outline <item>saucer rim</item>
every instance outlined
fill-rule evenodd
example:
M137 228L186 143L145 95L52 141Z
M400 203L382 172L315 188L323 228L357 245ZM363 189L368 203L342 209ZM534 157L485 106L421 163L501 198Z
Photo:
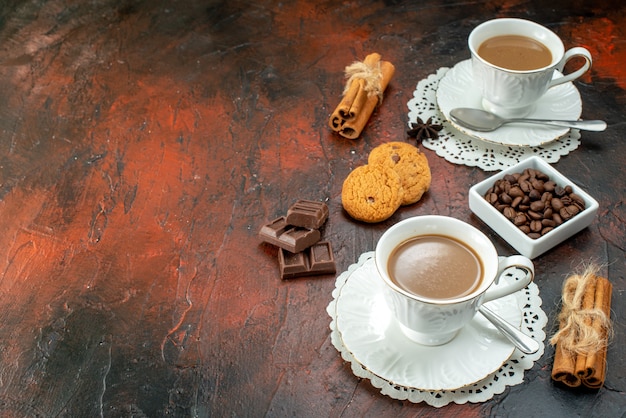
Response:
M334 299L334 311L335 331L343 347L352 357L359 366L376 377L388 383L388 384L410 390L415 390L425 392L449 392L472 386L488 377L505 365L513 355L516 349L512 344L503 351L506 355L503 354L503 360L482 376L470 378L475 380L468 381L460 385L456 384L454 386L434 388L422 388L415 385L410 385L392 380L372 370L371 367L362 362L352 349L345 344L344 335L339 327L339 300L342 291L348 282L356 272L374 259L374 253L372 255L363 260L354 270L346 272L347 276L341 285L336 289L336 293ZM523 322L523 310L517 305L516 307L520 315L520 324L517 325L520 329ZM415 344L411 341L398 330L399 333L407 342ZM443 345L453 344L455 339ZM516 296L517 292L509 296Z
M546 126L541 128L539 125L530 125L535 130L548 130L555 131L555 136L550 139L526 143L512 142L504 140L498 140L492 137L492 133L497 131L486 132L482 132L469 129L459 125L452 120L449 115L450 109L442 109L440 95L442 82L449 80L452 76L454 70L464 69L463 65L471 68L471 58L457 62L454 66L449 68L439 81L435 93L435 99L437 108L447 123L461 133L473 138L481 140L487 143L504 146L517 147L540 147L557 141L567 136L573 128L562 128ZM568 94L574 95L573 104L577 107L576 116L571 116L575 121L579 119L582 112L582 99L579 91L575 85L570 81L558 87L571 89ZM522 127L507 126L507 129L512 129L518 131L526 129ZM474 88L470 87L467 91L476 93ZM556 77L563 76L557 71ZM546 100L544 95L539 101ZM531 114L527 117L536 117Z

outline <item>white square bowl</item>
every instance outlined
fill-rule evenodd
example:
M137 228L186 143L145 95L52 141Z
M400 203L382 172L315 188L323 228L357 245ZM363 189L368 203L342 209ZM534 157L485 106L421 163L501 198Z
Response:
M488 178L472 187L469 194L469 204L471 211L497 233L521 254L531 259L535 258L590 225L595 217L599 207L598 202L538 156L533 156ZM539 238L535 239L530 238L486 200L484 196L489 188L498 180L508 174L521 173L527 168L536 169L546 174L561 187L570 185L575 193L582 197L585 202L585 209L570 219Z

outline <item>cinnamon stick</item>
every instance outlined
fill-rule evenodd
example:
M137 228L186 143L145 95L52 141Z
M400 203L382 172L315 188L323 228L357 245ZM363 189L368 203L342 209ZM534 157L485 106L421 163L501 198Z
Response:
M561 382L570 387L577 387L581 386L582 381L575 372L576 358L577 357L575 353L571 353L567 351L561 346L557 345L556 348L552 372L552 379Z
M597 279L596 276L587 282L582 300L582 311L589 311L594 308ZM582 380L585 375L584 371L586 367L587 355L581 353L576 356L576 360L574 372ZM584 324L587 328L592 326L592 319L588 316L584 316ZM586 352L589 350L583 350Z
M610 317L610 310L612 287L610 281L603 277L597 276L588 270L583 276L571 276L566 282L563 289L563 306L560 316L560 328L558 333L551 339L551 343L556 345L555 357L552 372L553 380L561 382L571 387L584 386L595 389L600 388L604 383L606 372L606 353L611 330Z
M367 56L362 63L355 63L346 68L346 75L351 71L355 71L348 81L341 101L329 119L329 126L341 135L350 139L358 138L374 110L381 100L384 91L388 85L395 71L395 67L389 61L381 61L381 54L373 53Z
M345 120L352 120L359 114L368 98L368 94L365 88L365 81L361 78L350 83L350 87L337 108L339 117Z
M556 347L555 355L552 372L552 376L553 380L561 382L570 387L577 387L581 385L581 379L575 372L577 355L565 349L562 344L557 344ZM565 282L563 289L563 295L570 295L576 293L577 284L575 281L569 280ZM558 332L564 333L568 332L566 319L561 315L559 326L560 331Z
M605 380L606 370L606 360L607 348L605 343L602 350L592 352L586 358L584 366L580 369L576 369L584 385L590 388L600 388ZM594 307L599 309L607 315L610 315L610 309L612 285L606 278L598 277L596 284L596 290L595 294ZM605 341L608 337L608 331L598 319L594 318L592 326Z

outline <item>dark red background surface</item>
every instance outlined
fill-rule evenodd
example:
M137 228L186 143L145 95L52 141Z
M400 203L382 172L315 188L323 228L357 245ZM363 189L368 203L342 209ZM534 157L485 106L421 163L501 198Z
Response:
M621 416L626 410L625 321L625 206L626 13L620 1L489 1L483 2L419 1L222 1L6 0L0 6L0 411L2 416L532 416ZM445 214L472 223L491 236L502 255L515 251L470 213L467 202L468 188L490 174L475 168L453 165L426 149L433 175L431 191L417 204L401 209L390 220L373 226L355 222L342 211L340 196L343 179L378 143L407 139L407 104L418 81L469 56L465 41L471 29L485 19L510 16L528 18L546 25L562 36L567 47L583 44L595 58L592 70L576 83L583 100L583 118L604 118L610 126L604 133L582 133L582 145L554 165L600 202L598 218L590 227L535 260L538 284L549 321L546 333L554 333L562 280L583 263L597 262L614 286L612 312L617 331L608 352L609 367L605 388L589 393L555 385L550 378L554 350L550 346L520 384L482 404L449 405L441 409L393 400L353 375L331 343L327 311L335 276L280 281L275 248L261 243L256 231L301 198L327 201L331 214L323 232L335 249L339 273L372 248L385 229L402 219L421 214ZM396 75L361 138L353 142L334 135L327 126L328 117L339 101L345 65L376 51L396 65Z

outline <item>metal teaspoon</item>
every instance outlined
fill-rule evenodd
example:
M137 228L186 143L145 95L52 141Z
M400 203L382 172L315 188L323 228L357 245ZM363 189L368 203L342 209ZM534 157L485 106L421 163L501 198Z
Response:
M599 120L577 121L552 120L544 119L524 119L520 118L512 119L505 119L486 111L480 109L466 108L455 108L450 111L450 117L452 121L463 127L477 131L486 132L492 131L498 128L504 124L516 122L531 123L574 128L583 130L594 131L601 131L605 130L607 126L606 122Z
M528 336L513 326L498 315L483 305L479 307L479 312L488 320L517 348L525 354L533 354L539 350L539 343L529 336Z

